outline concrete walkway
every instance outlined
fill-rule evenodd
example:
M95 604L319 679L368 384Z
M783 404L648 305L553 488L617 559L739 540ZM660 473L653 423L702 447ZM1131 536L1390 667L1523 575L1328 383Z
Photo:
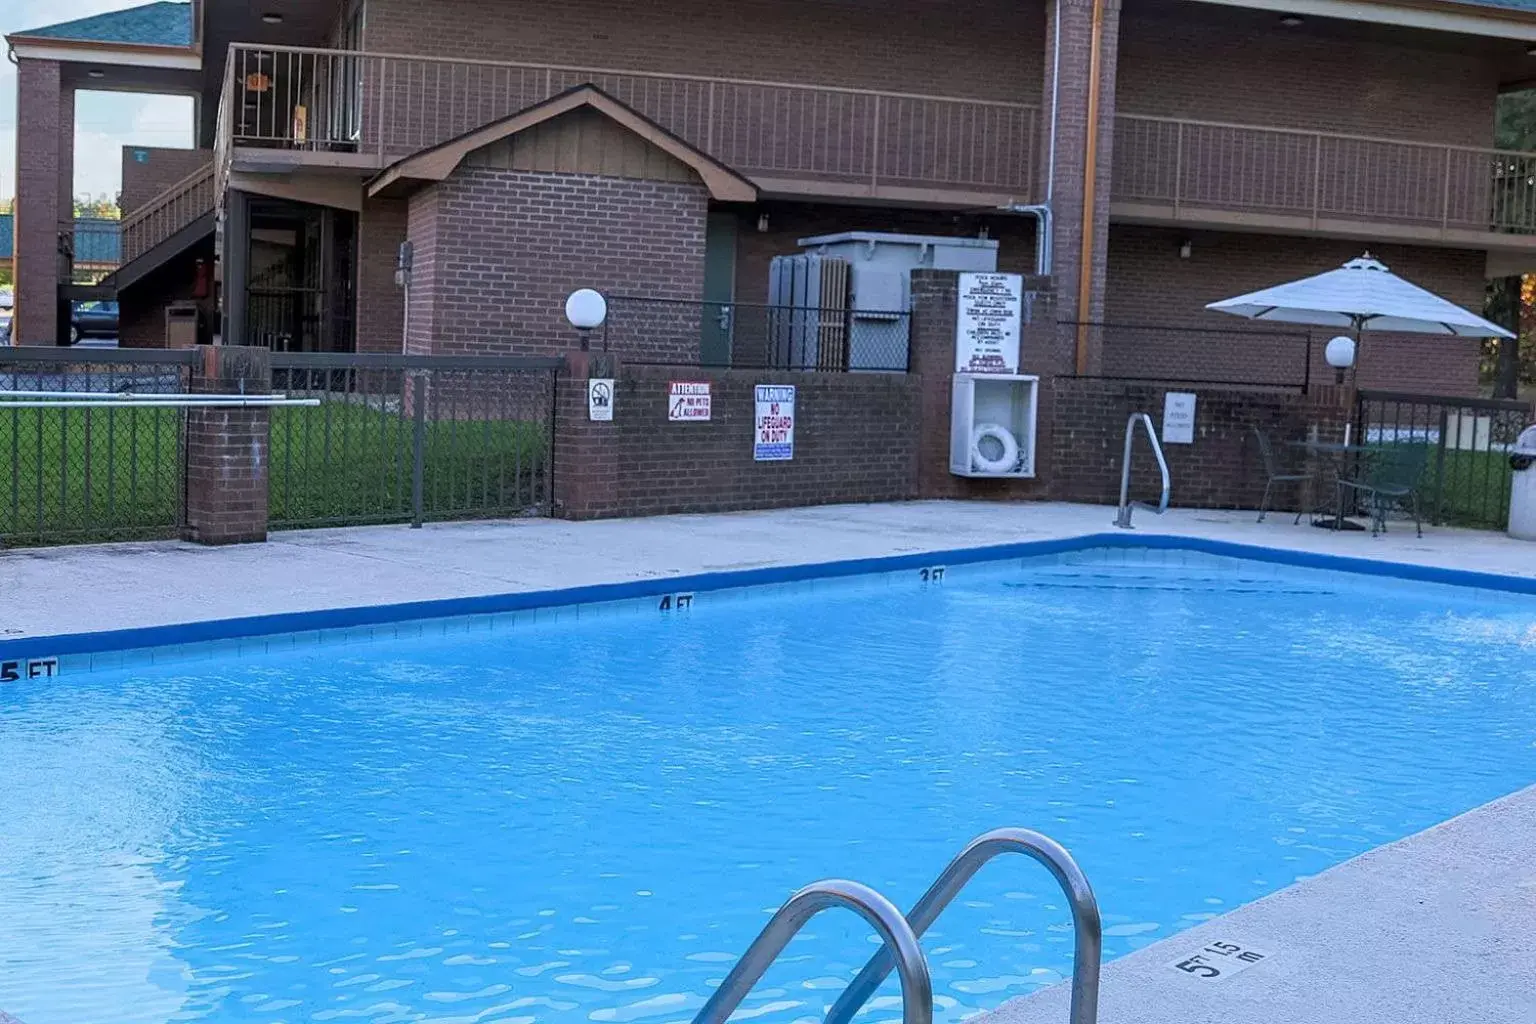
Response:
M1536 787L1532 787L1415 835L1368 852L1316 876L1112 962L1102 974L1099 1021L1106 1024L1532 1024L1536 1016ZM981 1024L1066 1024L1070 993L1061 985L1012 1002L976 1020ZM1264 956L1232 974L1234 947Z
M395 526L276 533L267 544L212 549L171 542L0 550L0 637L56 634L296 611L535 590L731 569L806 563L1112 532L1113 510L1094 505L915 502L575 523L551 520L440 524L416 530ZM1179 534L1276 547L1536 577L1536 546L1489 532L1429 528L1421 541L1404 525L1381 537L1316 529L1282 514L1258 525L1252 513L1175 510L1160 518L1139 511L1137 532Z

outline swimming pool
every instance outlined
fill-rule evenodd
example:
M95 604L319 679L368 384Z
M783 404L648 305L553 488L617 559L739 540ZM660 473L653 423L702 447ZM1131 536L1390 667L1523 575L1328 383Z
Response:
M908 906L967 838L994 825L1034 826L1071 847L1092 880L1105 916L1107 956L1123 953L1536 780L1536 598L1166 552L1124 550L949 568L939 584L916 571L698 595L681 610L647 601L404 626L397 638L347 644L285 636L255 653L80 671L0 687L0 1009L30 1024L195 1021L661 1022L686 1020L790 890L821 876L851 876ZM988 865L926 937L940 1018L950 1021L1059 979L1071 964L1069 912L1049 876L1020 857ZM744 1013L774 1023L818 1019L874 946L849 915L819 916L748 1000ZM895 1018L894 981L865 1020Z

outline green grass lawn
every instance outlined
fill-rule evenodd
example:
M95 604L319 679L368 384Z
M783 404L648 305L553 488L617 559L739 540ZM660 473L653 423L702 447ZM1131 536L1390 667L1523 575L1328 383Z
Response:
M174 535L182 515L179 409L45 410L0 410L0 465L12 468L0 474L0 540L10 545L68 540L107 540ZM270 509L274 528L330 523L403 521L412 518L413 422L400 413L332 400L316 408L273 409L269 451ZM543 425L522 421L446 420L426 423L422 501L426 519L522 513L547 501L548 437Z
M1422 485L1421 498L1426 519L1437 517L1446 525L1501 529L1506 527L1511 478L1508 454L1496 451L1461 451L1446 449L1442 462L1439 446L1431 446Z

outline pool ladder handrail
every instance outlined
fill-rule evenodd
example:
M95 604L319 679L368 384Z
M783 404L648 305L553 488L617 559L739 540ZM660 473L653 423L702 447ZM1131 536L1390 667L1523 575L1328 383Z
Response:
M1071 904L1075 938L1069 1024L1096 1024L1102 953L1102 924L1095 896L1084 872L1065 848L1044 834L1029 829L1006 827L989 831L972 840L949 864L905 917L915 935L921 937L982 866L1003 853L1019 853L1031 857L1051 872ZM830 1009L823 1024L848 1024L891 972L892 962L886 945L875 953Z
M1122 470L1118 510L1114 526L1125 529L1132 529L1132 506L1139 506L1160 515L1167 511L1170 494L1170 477L1167 463L1150 415L1144 412L1131 413L1128 419L1123 447ZM1128 500L1131 460L1135 428L1138 421L1143 424L1161 473L1161 496L1159 504L1155 506L1142 502L1132 502Z
M930 973L916 933L897 907L875 890L857 882L830 878L801 888L778 910L693 1019L693 1024L724 1024L789 942L814 915L837 906L855 911L873 926L884 942L882 952L888 953L885 973L889 973L889 950L895 950L895 965L901 980L904 1024L932 1024L933 1002Z

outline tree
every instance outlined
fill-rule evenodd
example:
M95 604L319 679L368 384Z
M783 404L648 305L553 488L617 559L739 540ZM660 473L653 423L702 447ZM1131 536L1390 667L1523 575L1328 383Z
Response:
M1514 333L1516 338L1490 342L1484 349L1484 376L1491 379L1493 396L1503 398L1517 397L1520 380L1532 369L1530 362L1522 359L1522 351L1531 349L1530 327L1536 320L1531 303L1536 294L1531 275L1492 279L1487 290L1486 312L1489 318ZM1536 90L1521 90L1500 95L1496 108L1495 144L1498 149L1524 152L1536 151Z

